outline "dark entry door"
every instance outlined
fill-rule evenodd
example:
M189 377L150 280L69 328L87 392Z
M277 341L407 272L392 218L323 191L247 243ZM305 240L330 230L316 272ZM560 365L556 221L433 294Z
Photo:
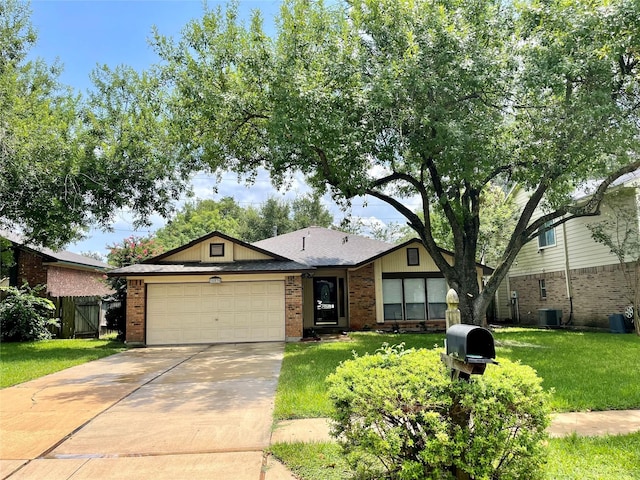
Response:
M338 319L337 282L335 277L316 277L313 279L314 285L314 319L316 325L338 325Z

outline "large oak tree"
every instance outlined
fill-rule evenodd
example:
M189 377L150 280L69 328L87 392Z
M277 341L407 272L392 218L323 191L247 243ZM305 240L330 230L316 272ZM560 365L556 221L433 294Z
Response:
M368 195L384 201L404 215L448 281L459 292L464 322L480 323L495 292L523 245L548 228L581 216L598 214L603 193L616 178L640 167L638 154L640 89L640 4L635 0L529 0L513 4L499 0L349 0L323 3L309 0L285 0L272 35L265 33L259 12L244 25L233 3L226 10L208 11L200 21L190 22L177 42L156 34L154 44L162 60L158 76L169 94L166 112L170 117L171 144L179 148L180 158L193 168L235 172L251 180L259 168L267 168L275 184L284 185L295 172L302 172L313 187L343 200ZM491 184L517 183L532 193L513 228L491 279L480 292L476 276L481 191ZM431 220L435 205L443 212L453 239L454 264L449 264L432 236ZM570 196L576 187L592 187L590 200L577 205ZM421 216L407 207L406 198L418 196L422 201ZM532 217L537 206L546 212L541 218Z

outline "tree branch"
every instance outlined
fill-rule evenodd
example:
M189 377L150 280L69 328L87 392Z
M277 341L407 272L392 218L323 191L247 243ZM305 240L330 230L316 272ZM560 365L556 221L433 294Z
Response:
M455 251L463 251L463 233L462 228L455 213L452 208L446 193L443 188L440 175L432 158L423 156L423 162L429 171L431 182L437 197L452 230L454 239Z

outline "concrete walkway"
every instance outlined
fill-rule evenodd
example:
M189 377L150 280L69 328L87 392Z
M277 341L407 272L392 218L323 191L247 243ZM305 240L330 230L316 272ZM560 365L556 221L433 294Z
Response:
M624 410L622 411L587 412L578 412L555 414L552 418L552 422L548 430L550 437L561 437L575 433L581 436L591 436L625 434L640 431L640 410ZM329 434L329 424L327 418L316 418L312 419L288 420L278 422L272 434L271 443L283 442L322 442L333 441Z
M258 480L263 476L264 460L263 450L269 446L272 423L273 402L283 353L283 344L271 343L244 344L131 350L0 391L0 478L69 480L98 479L223 479Z

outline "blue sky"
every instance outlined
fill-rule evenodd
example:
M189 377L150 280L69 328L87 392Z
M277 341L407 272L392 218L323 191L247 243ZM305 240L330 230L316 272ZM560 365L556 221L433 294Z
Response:
M183 0L91 1L31 0L32 22L38 33L38 41L31 54L52 63L57 59L64 67L60 81L83 93L91 87L90 73L96 66L105 64L112 67L123 63L141 71L158 60L147 42L154 24L162 34L178 37L182 28L191 20L201 18L204 6L201 1ZM196 197L218 199L224 196L232 196L243 206L253 205L257 206L270 196L281 198L292 198L309 190L301 178L297 179L288 192L277 192L270 184L267 175L261 175L250 189L238 183L235 175L224 175L222 184L218 184L218 193L214 194L213 187L217 182L210 176L201 174L195 176L192 182ZM122 211L117 213L112 233L91 230L89 239L67 246L68 250L78 252L96 251L105 254L107 245L114 244L131 235L145 235L164 225L164 219L154 218L152 227L139 231L133 229L130 216ZM374 217L386 223L392 222L403 223L402 217L391 208L374 199L369 199L367 207L363 207L363 199L354 199L352 215L368 219ZM248 17L250 10L261 9L265 23L272 23L279 7L279 1L275 0L240 1L241 15ZM323 201L332 212L337 223L344 215L327 196ZM227 2L208 0L207 5L212 9Z

